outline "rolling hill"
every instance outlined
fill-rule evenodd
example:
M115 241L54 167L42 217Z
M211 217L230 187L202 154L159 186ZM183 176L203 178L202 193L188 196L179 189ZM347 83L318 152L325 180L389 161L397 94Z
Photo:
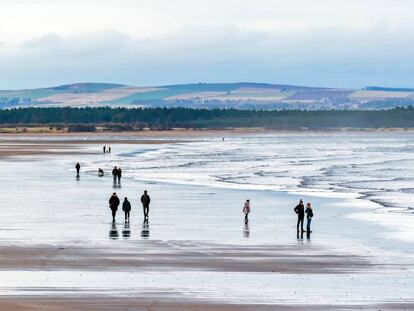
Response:
M414 104L414 89L398 88L388 88L372 86L361 89L342 89L259 83L241 83L205 83L140 87L109 83L79 83L46 88L19 90L0 90L0 108L23 107L83 107L87 106L92 107L104 106L117 107L169 107L216 108L262 109L268 110L283 109L299 109L310 110L333 109L387 109L399 106L409 106Z

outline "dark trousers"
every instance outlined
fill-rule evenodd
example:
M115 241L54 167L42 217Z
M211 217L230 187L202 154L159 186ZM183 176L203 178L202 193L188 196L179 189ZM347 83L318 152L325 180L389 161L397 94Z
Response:
M147 206L143 206L144 217L147 218L148 218L149 210L149 205L145 205Z
M129 219L130 217L130 211L125 211L125 220Z
M112 211L112 216L114 222L115 220L115 218L117 210L115 209L111 209Z
M122 182L121 181L121 176L116 177L118 178L118 183Z
M301 231L305 231L303 229L304 216L298 216L297 227L297 231L299 231L299 224L301 228Z

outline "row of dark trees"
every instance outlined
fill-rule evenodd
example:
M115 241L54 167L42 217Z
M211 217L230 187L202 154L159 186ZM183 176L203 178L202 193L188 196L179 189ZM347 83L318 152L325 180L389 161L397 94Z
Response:
M337 110L321 111L286 110L278 111L268 111L225 109L215 109L211 110L203 109L175 108L114 108L104 107L100 108L27 108L0 110L0 124L19 125L38 125L61 124L65 125L82 124L96 125L101 124L117 124L127 128L147 127L164 129L173 127L192 128L256 127L263 127L273 129L293 129L308 128L312 129L348 127L353 128L409 128L414 127L414 108L410 107L376 111L341 111Z

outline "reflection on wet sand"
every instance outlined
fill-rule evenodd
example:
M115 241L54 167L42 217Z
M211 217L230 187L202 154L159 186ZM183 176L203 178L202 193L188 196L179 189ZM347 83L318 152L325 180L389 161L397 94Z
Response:
M143 222L141 233L141 238L144 239L148 239L150 236L149 224L147 220Z
M250 234L250 231L248 223L246 223L243 229L243 234L245 238L249 238Z
M119 235L119 233L115 223L112 223L109 233L109 238L112 239L118 239Z
M131 235L130 227L129 223L125 223L124 227L122 231L122 237L125 239L129 239Z

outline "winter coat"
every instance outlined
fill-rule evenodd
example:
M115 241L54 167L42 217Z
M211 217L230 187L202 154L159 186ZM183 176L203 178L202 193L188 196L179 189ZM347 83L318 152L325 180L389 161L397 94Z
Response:
M119 198L115 195L115 197L113 194L109 200L109 204L111 209L113 210L117 210L120 203L120 202Z
M304 205L302 204L298 204L294 209L295 213L299 216L297 217L304 218Z
M130 212L131 210L131 205L129 201L128 200L124 200L123 204L122 209L124 212Z
M246 202L244 203L243 212L245 214L249 214L250 212L250 202Z
M313 216L313 209L311 208L306 208L305 213L307 214L307 218L312 218Z
M149 206L150 202L150 196L147 194L143 194L141 197L141 201L144 207L145 206Z

